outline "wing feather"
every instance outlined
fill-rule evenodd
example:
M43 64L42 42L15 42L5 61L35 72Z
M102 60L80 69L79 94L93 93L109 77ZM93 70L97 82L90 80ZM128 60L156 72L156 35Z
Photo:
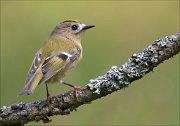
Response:
M39 53L38 51L34 59L32 64L28 73L28 75L25 81L25 83L28 83L31 79L35 73L41 63L42 59L42 54L39 50Z
M46 59L42 66L42 71L44 75L41 81L39 82L40 84L43 83L52 77L62 69L66 66L66 64L70 61L68 55L65 56L65 54L61 53L59 55L49 56L52 58L48 58L48 62L47 59L46 57Z

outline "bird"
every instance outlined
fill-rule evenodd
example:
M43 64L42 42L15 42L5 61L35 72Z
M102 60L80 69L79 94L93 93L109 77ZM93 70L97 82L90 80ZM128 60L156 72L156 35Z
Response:
M47 99L50 95L50 93L49 93L47 84L51 83L55 83L58 82L72 87L76 90L80 87L72 84L66 83L63 79L71 69L75 68L75 67L79 62L82 58L82 51L83 53L81 42L84 32L89 29L95 27L94 25L87 25L83 23L76 20L67 20L62 22L55 26L46 42L43 45L36 54L28 73L28 74L25 81L26 85L24 87L19 93L18 95L29 94L27 95L32 94L37 86L42 84L46 84Z

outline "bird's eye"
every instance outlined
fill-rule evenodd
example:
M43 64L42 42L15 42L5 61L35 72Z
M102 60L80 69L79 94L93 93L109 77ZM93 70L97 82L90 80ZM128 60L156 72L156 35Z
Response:
M77 30L78 29L78 25L72 25L71 29L72 27L72 30Z

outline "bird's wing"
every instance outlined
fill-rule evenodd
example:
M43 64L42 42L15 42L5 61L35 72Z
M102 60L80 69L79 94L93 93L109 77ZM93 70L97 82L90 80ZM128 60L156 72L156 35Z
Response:
M29 71L28 74L27 79L26 77L25 83L28 83L31 79L37 70L40 65L42 61L42 52L41 51L37 52L37 53L33 61Z
M78 59L81 53L81 50L77 49L73 50L69 51L71 52L63 52L52 54L48 56L44 59L43 58L43 54L40 50L36 55L36 57L35 57L31 67L30 68L28 75L26 79L26 84L24 88L23 88L19 94L20 95L27 93L27 94L31 94L34 90L38 84L42 84L43 83L52 77L67 65L72 63Z
M42 60L42 53L40 50L36 55L36 57L35 57L31 66L27 77L25 83L26 81L26 84L24 88L20 91L19 95L22 95L28 93L26 94L31 94L38 84L41 79L42 79L43 75L41 68L43 58Z
M40 82L39 83L39 84L43 83L52 77L62 69L70 62L70 58L73 56L71 54L64 52L59 53L61 54L55 55L51 55L47 57L42 65L42 68L43 76Z

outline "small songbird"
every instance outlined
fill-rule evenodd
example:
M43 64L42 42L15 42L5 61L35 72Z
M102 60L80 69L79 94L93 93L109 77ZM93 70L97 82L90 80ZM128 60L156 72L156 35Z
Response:
M47 88L47 83L51 83L60 82L64 84L68 85L74 88L76 88L76 86L65 82L62 80L65 76L68 71L75 67L82 57L82 50L81 41L83 34L86 30L91 28L95 26L93 25L86 25L83 23L79 22L75 20L67 20L57 25L51 33L47 41L43 46L37 53L35 57L28 73L28 75L25 82L26 84L19 94L19 95L26 94L31 94L37 86L38 85L46 83L47 96L49 96L48 87Z

